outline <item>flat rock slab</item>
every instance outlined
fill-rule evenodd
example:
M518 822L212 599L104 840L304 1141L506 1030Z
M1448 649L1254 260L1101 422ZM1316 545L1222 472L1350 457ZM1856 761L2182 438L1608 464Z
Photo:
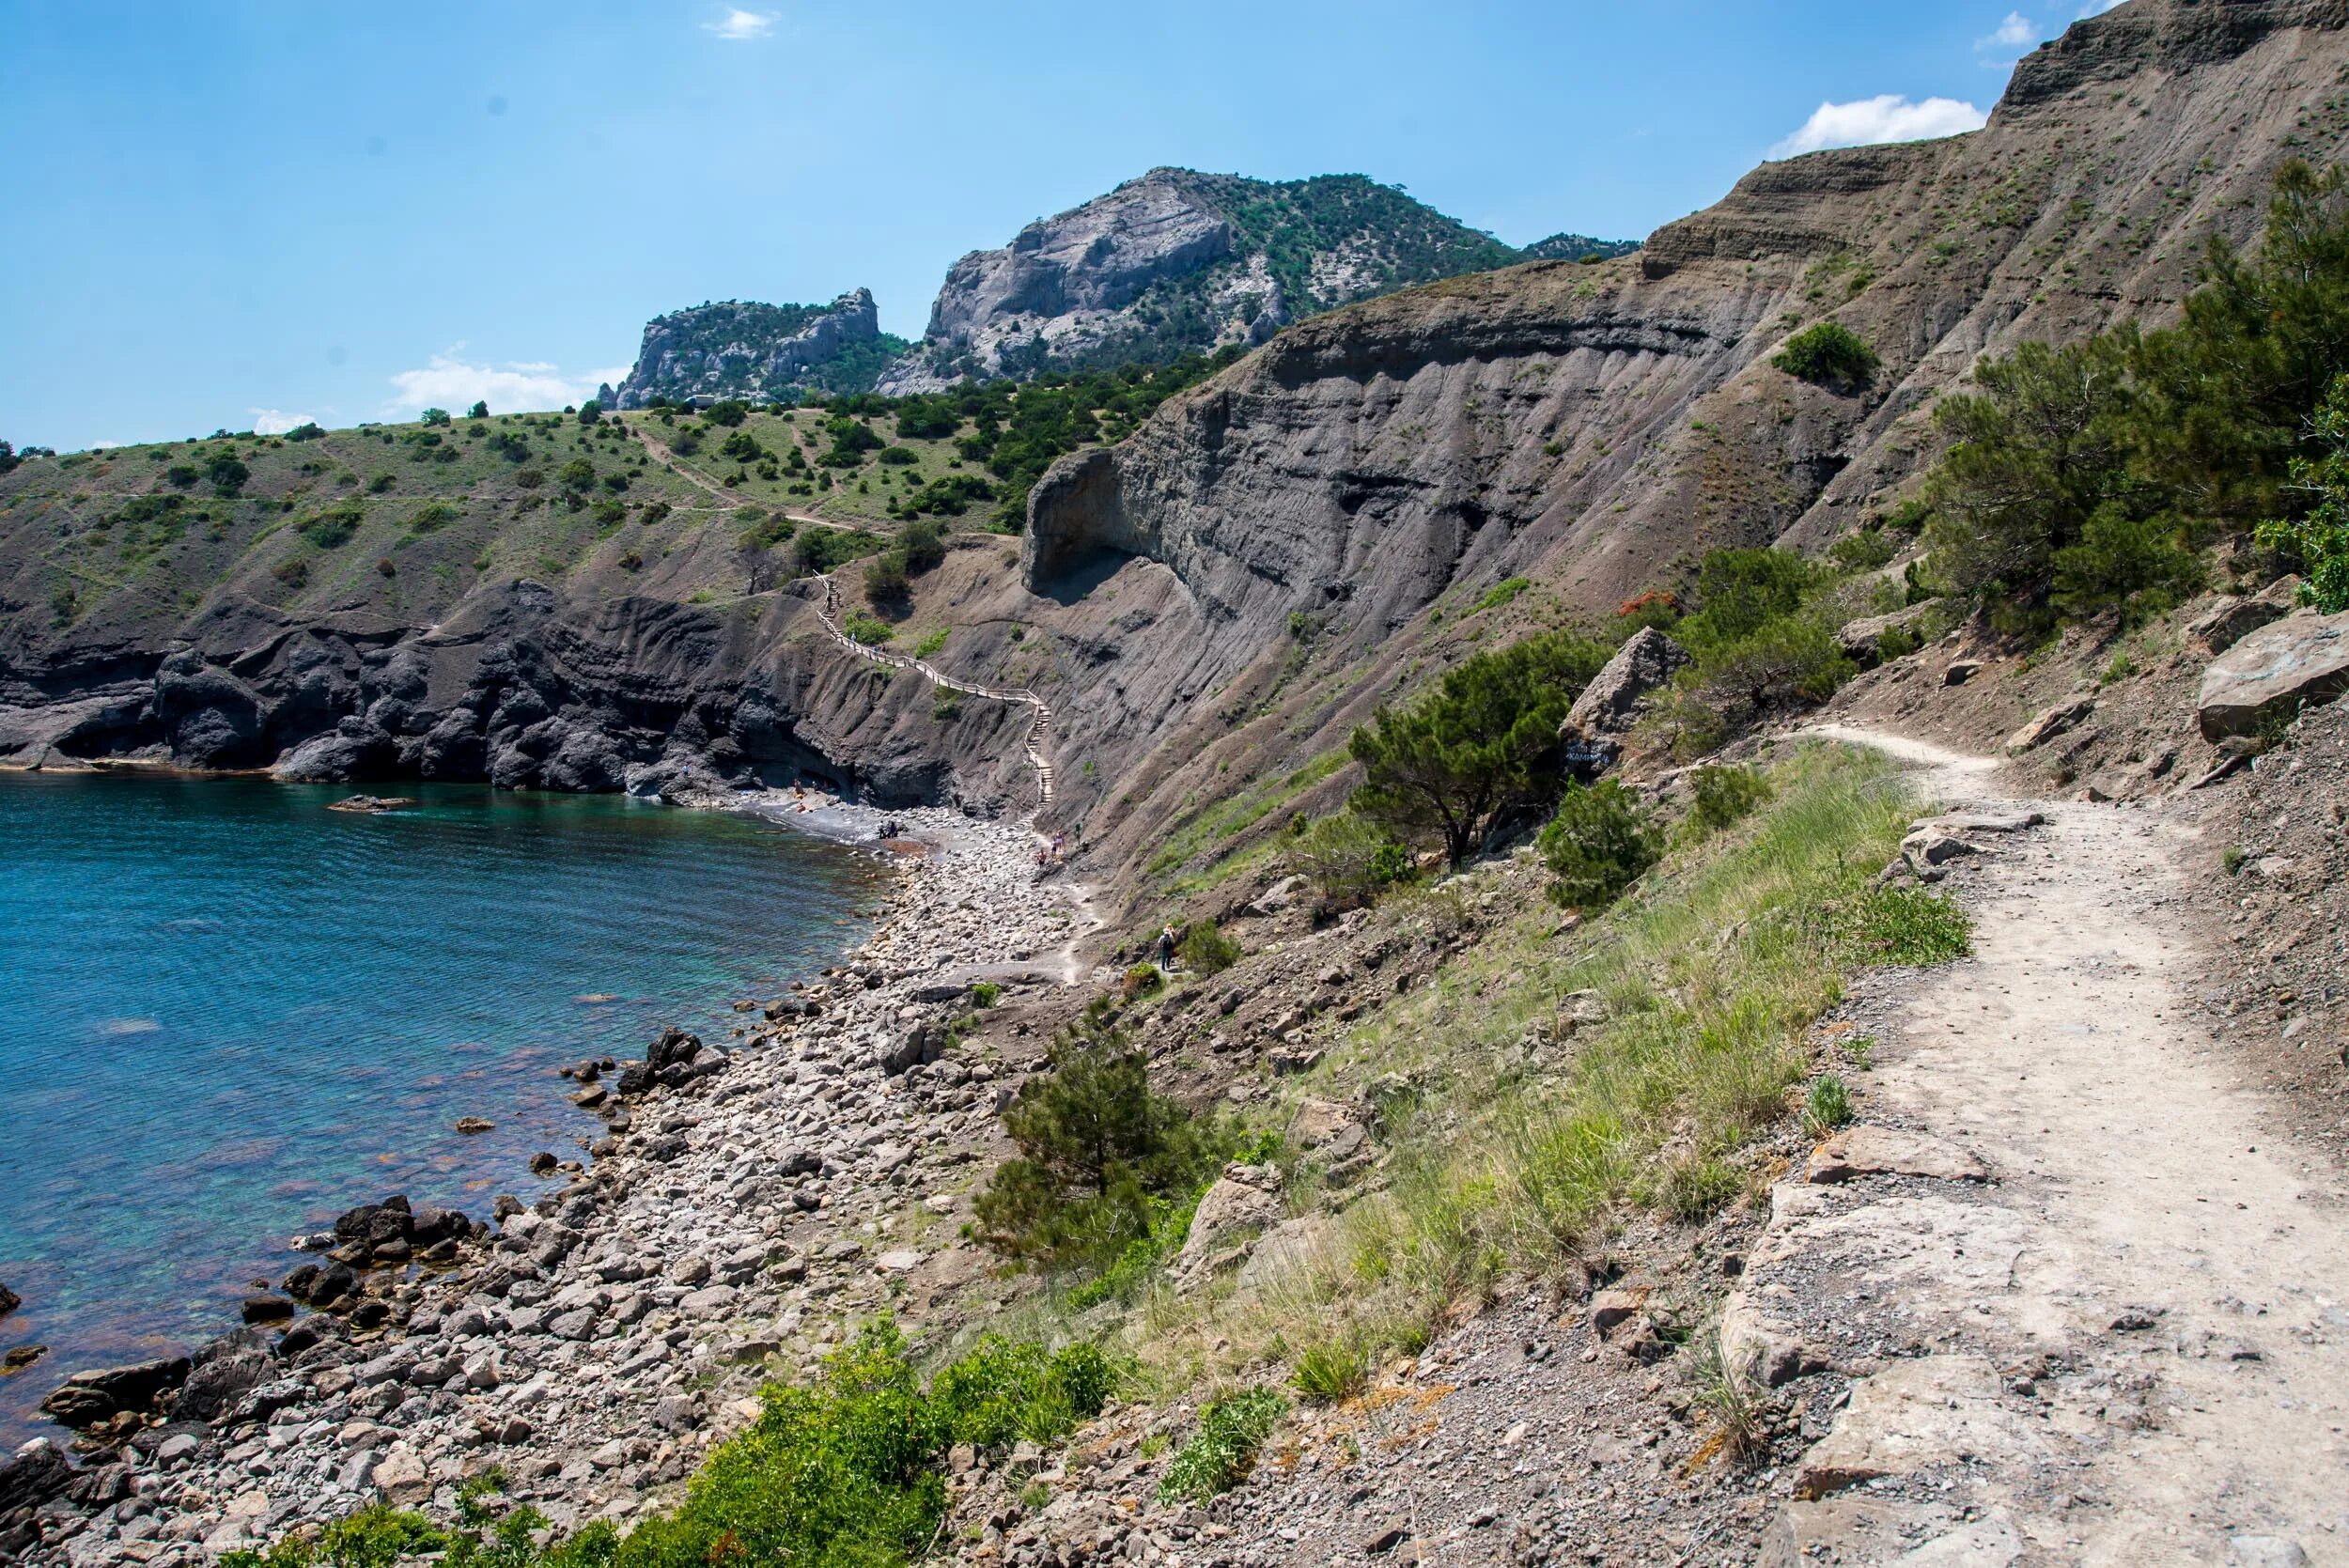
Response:
M2327 616L2294 615L2255 629L2212 661L2205 671L2197 700L2197 719L2203 738L2215 742L2231 736L2256 734L2272 716L2288 715L2300 704L2326 702L2349 687L2349 613Z
M1905 1476L1932 1467L1968 1463L2000 1462L2024 1457L2035 1445L2001 1404L1998 1369L1986 1356L1947 1355L1899 1362L1854 1385L1850 1401L1831 1432L1802 1457L1795 1480L1796 1498L1813 1501L1884 1476Z
M1952 1181L1985 1181L1990 1172L1976 1156L1940 1140L1901 1129L1862 1125L1845 1129L1829 1138L1813 1152L1805 1167L1804 1180L1814 1185L1838 1183L1871 1174L1894 1174Z
M1764 1568L1811 1568L1818 1562L1898 1564L1905 1568L2004 1568L2021 1559L2027 1544L2002 1512L1965 1520L1951 1507L1854 1496L1789 1504L1764 1537L1760 1560Z

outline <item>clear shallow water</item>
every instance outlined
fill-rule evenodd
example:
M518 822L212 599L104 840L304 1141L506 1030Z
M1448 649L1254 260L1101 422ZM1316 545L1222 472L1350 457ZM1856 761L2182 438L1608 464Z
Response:
M21 1436L37 1400L74 1369L197 1343L234 1325L239 1297L299 1262L284 1243L354 1203L395 1192L483 1215L495 1192L535 1193L526 1157L541 1147L569 1157L599 1125L569 1106L554 1067L592 1053L630 1054L665 1022L726 1032L732 998L820 969L863 934L852 910L879 891L881 871L866 857L762 823L603 798L502 794L480 788L409 785L421 808L375 817L325 810L350 790L241 781L0 774L0 1277L25 1303L0 1322L0 1346L46 1343L51 1354L0 1386L0 1430ZM459 1115L487 1116L497 1130L466 1138L452 1130Z

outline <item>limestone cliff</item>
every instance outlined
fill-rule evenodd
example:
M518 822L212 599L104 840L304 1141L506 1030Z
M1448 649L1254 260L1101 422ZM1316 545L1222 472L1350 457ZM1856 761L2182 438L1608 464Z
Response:
M792 400L807 389L848 394L870 389L882 365L905 347L903 340L880 334L874 296L861 287L823 306L729 302L679 310L647 323L635 365L616 391L616 408L642 409L659 396L681 402L696 396L761 401Z
M1506 264L1519 253L1362 176L1330 176L1281 183L1159 167L1069 211L1030 225L1005 248L970 253L952 267L934 305L923 345L883 375L880 390L898 393L936 389L964 377L1024 376L1044 368L1164 359L1234 341L1260 342L1293 318L1422 281Z

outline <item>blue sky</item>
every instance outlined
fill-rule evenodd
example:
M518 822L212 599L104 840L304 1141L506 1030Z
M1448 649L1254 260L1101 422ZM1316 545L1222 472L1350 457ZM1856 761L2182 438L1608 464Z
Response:
M861 284L876 291L886 328L916 336L948 264L1158 163L1277 178L1361 171L1517 244L1560 230L1633 237L1709 203L1773 150L1963 129L1995 102L2015 57L2081 13L2081 0L2057 6L1925 0L1553 0L1548 4L963 4L429 2L355 6L0 0L0 147L7 148L8 240L0 260L0 437L64 448L284 425L304 416L342 425L486 396L497 409L556 406L628 365L648 316L717 298L821 301Z

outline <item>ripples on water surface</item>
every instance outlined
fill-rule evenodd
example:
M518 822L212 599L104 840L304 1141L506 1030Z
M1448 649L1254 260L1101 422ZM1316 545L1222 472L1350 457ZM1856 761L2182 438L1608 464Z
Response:
M0 1421L19 1436L38 1397L78 1367L190 1344L233 1325L238 1297L297 1262L283 1242L350 1205L393 1191L483 1215L496 1191L536 1192L522 1162L539 1147L571 1157L597 1124L568 1107L553 1067L591 1053L624 1054L669 1020L725 1032L730 999L820 969L863 934L852 909L876 893L879 872L863 856L753 821L618 800L412 785L420 808L376 817L325 810L349 790L240 781L0 774L0 1277L26 1304L0 1321L0 1346L46 1343L51 1355L0 1387ZM453 1133L459 1115L486 1115L497 1130L472 1138Z

